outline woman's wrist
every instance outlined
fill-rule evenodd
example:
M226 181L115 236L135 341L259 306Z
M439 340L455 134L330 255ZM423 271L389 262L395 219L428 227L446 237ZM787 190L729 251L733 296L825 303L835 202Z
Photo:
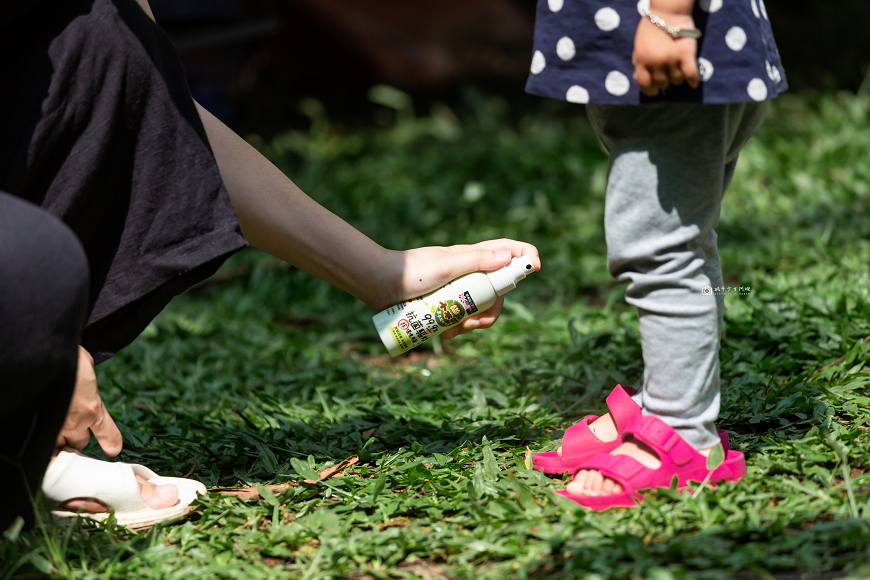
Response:
M404 298L402 294L402 278L404 261L403 256L404 252L381 248L382 251L378 261L379 267L377 268L378 278L360 289L359 298L373 309L378 312L398 302Z

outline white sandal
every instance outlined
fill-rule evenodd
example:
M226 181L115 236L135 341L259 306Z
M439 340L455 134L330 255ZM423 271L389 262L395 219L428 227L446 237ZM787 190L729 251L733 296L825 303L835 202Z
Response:
M43 479L42 490L47 498L58 504L77 498L93 498L114 509L117 524L136 530L148 529L159 522L184 517L197 508L190 505L198 494L207 495L206 487L202 483L190 479L159 476L146 467L136 464L102 461L88 457L72 449L63 449L51 462ZM171 507L156 510L147 506L141 496L137 475L157 485L173 484L178 490L178 501ZM101 521L109 517L109 513L88 513L59 509L52 512L59 517L81 516Z

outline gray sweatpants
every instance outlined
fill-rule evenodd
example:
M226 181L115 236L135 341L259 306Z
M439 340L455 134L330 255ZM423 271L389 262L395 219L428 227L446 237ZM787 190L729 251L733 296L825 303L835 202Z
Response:
M637 308L644 363L644 384L635 398L645 414L657 416L676 429L694 448L705 449L719 442L715 427L720 407L719 351L725 298L715 293L705 295L702 288L724 286L715 233L722 199L731 179L741 148L760 125L768 102L714 105L688 104L657 104L637 106L587 105L588 116L610 158L605 210L605 227L609 270L617 280L631 280L626 290L626 301Z

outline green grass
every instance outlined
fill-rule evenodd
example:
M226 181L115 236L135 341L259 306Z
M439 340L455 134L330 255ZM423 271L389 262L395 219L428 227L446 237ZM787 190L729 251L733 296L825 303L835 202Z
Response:
M327 120L311 102L304 108L314 116L311 132L289 132L258 146L313 196L389 248L455 243L507 236L534 242L545 267L511 294L496 329L433 344L393 361L378 342L366 306L316 280L249 249L230 260L215 280L175 300L133 345L98 369L103 397L125 435L124 461L142 461L163 475L190 475L213 487L286 484L249 501L213 492L190 520L140 534L78 522L54 523L0 544L0 577L124 578L686 578L870 578L870 412L870 339L870 100L843 95L786 97L776 101L765 126L744 151L718 227L727 285L751 287L749 294L726 298L726 338L722 349L723 409L720 425L746 454L750 472L741 482L694 494L654 493L639 509L590 514L552 493L565 483L525 469L525 452L555 449L563 429L586 413L603 411L603 398L616 382L637 383L642 370L636 316L607 274L602 223L606 160L579 109L541 101L537 110L518 113L501 99L469 92L456 114L442 105L417 118L401 106L389 127L344 128ZM314 473L355 454L360 462L323 482Z

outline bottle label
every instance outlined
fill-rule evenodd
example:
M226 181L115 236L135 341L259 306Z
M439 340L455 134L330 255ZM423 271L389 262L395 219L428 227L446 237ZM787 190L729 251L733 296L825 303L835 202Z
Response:
M415 300L419 300L421 298L417 298L411 299L389 307L386 311L391 317L401 312L410 304Z
M405 352L411 348L411 343L408 335L397 327L390 327L390 333L396 344L401 352Z
M433 307L436 320L440 326L448 327L459 323L466 316L466 311L462 304L456 300L447 299L438 302L437 307Z
M465 291L464 293L460 294L459 299L465 309L467 314L471 315L477 312L478 310L469 292Z

